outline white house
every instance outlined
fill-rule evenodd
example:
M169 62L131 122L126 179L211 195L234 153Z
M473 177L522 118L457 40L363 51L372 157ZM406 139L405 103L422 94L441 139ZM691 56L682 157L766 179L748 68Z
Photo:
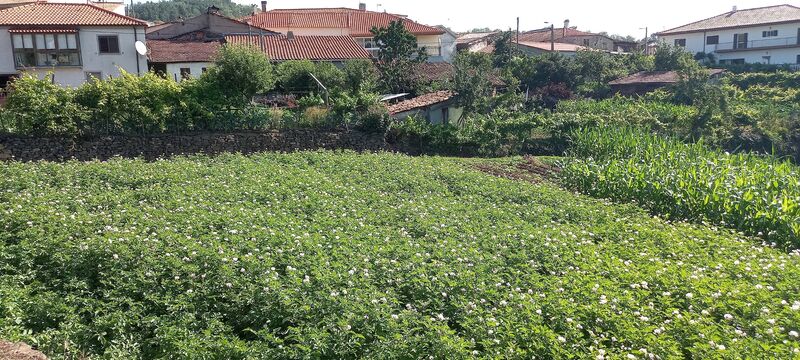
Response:
M54 82L63 86L75 87L92 78L104 78L120 75L120 68L130 73L141 75L147 71L147 57L137 53L135 45L137 41L145 41L146 22L132 18L89 4L46 3L42 2L8 8L0 11L0 85L6 84L9 79L23 72L35 73L42 78L51 73Z
M773 6L741 10L733 9L732 11L703 20L664 31L657 34L661 41L684 48L692 54L703 52L714 54L719 62L724 64L751 63L774 64L800 64L800 8L790 5Z

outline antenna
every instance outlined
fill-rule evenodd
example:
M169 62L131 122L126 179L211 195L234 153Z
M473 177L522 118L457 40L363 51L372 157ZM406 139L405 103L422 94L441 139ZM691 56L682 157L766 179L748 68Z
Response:
M147 48L145 44L141 41L136 41L135 44L135 48L138 54L142 56L146 56L147 54Z

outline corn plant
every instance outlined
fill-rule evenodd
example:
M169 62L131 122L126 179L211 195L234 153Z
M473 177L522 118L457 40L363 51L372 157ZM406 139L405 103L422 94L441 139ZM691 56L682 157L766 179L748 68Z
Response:
M770 156L760 156L746 153L730 154L708 148L703 143L685 144L675 139L653 135L634 128L605 128L578 129L572 133L568 159L564 164L563 181L568 186L595 196L624 201L634 201L656 213L676 219L692 219L711 222L730 227L758 236L785 249L800 249L800 169L789 161Z

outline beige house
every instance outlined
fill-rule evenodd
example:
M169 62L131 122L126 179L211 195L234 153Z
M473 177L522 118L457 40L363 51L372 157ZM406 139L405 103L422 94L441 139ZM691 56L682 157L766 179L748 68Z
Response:
M378 46L375 42L370 30L374 27L385 27L395 21L401 21L407 30L416 36L418 46L426 49L430 62L436 62L451 61L455 50L455 40L443 29L418 23L404 16L390 13L368 11L365 4L361 4L359 9L341 8L295 9L282 9L266 10L266 2L262 2L262 11L241 19L243 21L258 27L285 34L290 32L294 35L307 36L348 36L353 38L364 48L372 54L378 51Z
M615 41L607 36L578 30L574 27L569 27L569 21L566 20L563 28L546 28L520 33L519 38L520 42L538 43L551 42L566 44L571 44L593 49L612 52L618 50L615 45Z

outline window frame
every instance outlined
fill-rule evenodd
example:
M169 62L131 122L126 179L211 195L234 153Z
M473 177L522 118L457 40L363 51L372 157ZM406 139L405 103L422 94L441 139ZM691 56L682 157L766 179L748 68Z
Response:
M686 43L687 39L685 38L679 38L681 39L676 38L675 40L674 38L674 46L685 48L686 48Z
M98 54L101 55L121 55L121 49L119 39L119 35L111 34L97 34ZM102 51L101 39L112 39L112 38L116 40L116 52L107 51L107 52ZM110 48L109 44L105 44Z
M720 37L719 35L711 35L706 37L706 44L709 45L719 45L719 41ZM714 42L711 41L711 39L714 39Z
M21 32L17 33L11 33L12 54L15 68L19 69L28 68L59 67L81 67L82 65L80 38L77 32L27 32ZM57 58L61 56L66 56L70 59L74 58L77 62L59 63L57 59L55 63L49 64L45 62L40 64L40 56L44 56L49 61L53 55ZM19 61L18 54L24 54L32 60L30 65L23 64ZM25 40L26 36L30 36L30 43L31 47L25 47ZM16 39L21 38L22 47L17 48ZM74 47L70 47L70 36L74 43ZM50 37L52 37L52 46L47 46L50 42Z
M747 33L736 33L738 34L734 34L733 49L748 49L749 47L749 34ZM744 39L744 41L741 40ZM744 45L742 46L739 45Z
M192 74L191 69L190 67L181 67L183 68L179 68L179 74L181 82L183 80L190 79L192 78Z
M762 38L766 38L777 37L779 33L777 29L772 29L774 30L768 30L762 31Z

